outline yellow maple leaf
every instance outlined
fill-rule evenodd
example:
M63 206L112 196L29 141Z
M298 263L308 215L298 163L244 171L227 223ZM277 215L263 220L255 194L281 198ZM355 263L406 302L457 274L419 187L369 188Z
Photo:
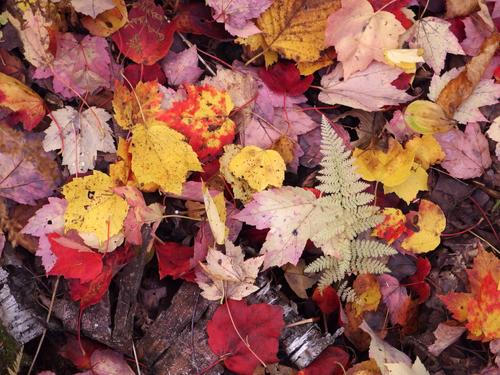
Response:
M394 193L401 198L408 204L415 199L419 191L428 191L428 174L421 166L416 163L414 163L407 179L402 183L398 185L394 186L390 186L384 185L384 194Z
M124 220L128 212L129 206L125 200L113 192L114 185L110 176L99 171L94 171L92 175L75 178L64 186L62 191L64 196L68 203L64 216L65 222L65 230L76 229L85 240L93 243L95 239L99 248L105 250L111 250L115 248L123 237L117 238L112 246L110 240L121 234Z
M156 120L156 117L161 109L162 94L159 91L159 86L155 80L150 82L139 82L132 92L123 84L116 82L114 96L112 101L115 119L120 127L129 130L139 124L146 124Z
M284 179L285 163L279 153L273 150L264 150L256 146L246 146L233 157L229 164L229 169L233 175L239 178L243 178L249 185L249 186L257 191L262 191L270 185L276 187L281 187Z
M233 192L235 198L242 201L244 203L246 203L252 199L252 195L257 191L252 189L249 185L244 179L236 177L231 171L229 167L231 160L239 153L242 148L242 146L231 144L224 147L224 153L219 160L220 166L220 171L227 183L231 185Z
M446 219L444 214L439 206L432 202L424 199L422 199L419 206L417 227L418 226L420 231L411 233L408 236L402 243L402 248L413 253L425 253L433 250L440 244L440 236L446 225Z
M186 180L189 171L201 171L202 167L196 155L190 145L185 142L183 135L159 122L154 122L148 126L142 125L136 125L133 129L132 137L130 147L130 152L132 156L132 170L138 182L138 186L141 190L151 184L157 184L163 191L181 195L183 184Z
M275 0L271 6L257 19L256 25L263 32L246 38L238 38L238 42L248 46L252 52L262 49L267 65L274 63L277 59L278 52L282 57L300 62L314 62L320 58L320 52L325 48L324 44L326 24L327 19L330 14L341 7L341 0Z
M415 151L415 161L420 164L423 169L427 170L431 164L432 165L439 163L444 159L445 155L440 145L432 134L426 134L420 137L415 137L408 141L405 146L406 149L413 150Z
M383 183L385 187L390 187L400 185L410 176L415 154L414 150L404 149L395 139L389 138L389 148L387 152L380 150L364 150L356 148L352 154L355 159L354 164L362 178L368 181L378 181Z

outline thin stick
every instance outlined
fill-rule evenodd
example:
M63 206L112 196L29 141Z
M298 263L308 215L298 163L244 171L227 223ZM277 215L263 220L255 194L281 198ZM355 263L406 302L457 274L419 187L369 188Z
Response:
M137 375L141 375L141 372L137 355L134 341L132 339L132 346L134 357L135 362L137 371Z
M321 319L318 317L313 317L315 318L310 318L301 320L293 323L291 323L285 326L284 328L288 328L302 325L319 321Z
M40 339L34 356L29 369L27 375L30 375L33 369L38 356L44 341L45 335L46 337L47 328L44 328L42 335ZM57 277L53 290L49 307L47 314L46 321L47 325L49 323L52 312L53 307L60 279L60 277Z
M481 240L491 247L493 250L499 254L500 254L500 250L498 249L494 246L488 241L476 233L471 230L469 230L469 234L470 233L474 236Z

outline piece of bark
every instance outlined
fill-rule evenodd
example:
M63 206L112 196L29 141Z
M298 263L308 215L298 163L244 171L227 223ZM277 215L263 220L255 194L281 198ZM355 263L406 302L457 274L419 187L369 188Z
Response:
M136 308L138 291L140 287L146 260L146 253L151 237L151 228L146 224L142 229L142 233L143 243L137 256L121 270L116 279L119 286L119 291L116 309L114 317L114 325L112 335L113 346L120 349L121 352L128 353L133 344L132 339L135 312Z
M32 275L22 268L18 267L9 266L7 267L0 267L0 322L5 328L9 335L13 337L19 344L24 344L41 335L44 327L42 312L37 309L32 297L36 294Z
M199 296L200 290L196 284L184 282L174 297L169 308L161 312L149 328L143 337L136 345L139 358L149 366L153 366L158 359L173 345L177 345L180 336L185 329L190 326L192 321L197 322L205 312L211 302L210 302Z
M280 340L291 362L301 369L305 368L319 356L324 349L333 344L335 340L342 332L339 330L334 335L328 334L324 335L317 324L313 323L308 323L283 329ZM283 306L284 316L284 320L287 325L304 319L296 312L291 302L275 287L271 287L270 282L266 282L265 278L261 276L256 283L264 286L257 292L247 298L249 303L265 303Z
M111 336L111 316L109 295L107 292L98 304L91 306L84 310L81 319L81 333L89 338L102 343L108 346L114 347ZM79 316L79 304L70 300L61 299L54 301L53 311L53 315L61 321L64 329L75 334L77 333ZM42 302L47 306L50 304L50 298L45 297L41 297Z
M176 344L171 346L160 358L156 363L154 367L154 373L157 375L168 375L172 374L181 375L186 375L197 374L203 371L203 374L209 375L222 374L224 368L219 364L210 368L219 358L212 352L208 346L208 335L206 331L206 326L217 307L217 303L210 303L203 317L191 329L191 326L186 327L176 340Z

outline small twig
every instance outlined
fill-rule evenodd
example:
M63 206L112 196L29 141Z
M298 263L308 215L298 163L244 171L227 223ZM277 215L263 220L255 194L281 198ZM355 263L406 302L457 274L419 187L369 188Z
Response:
M45 335L46 337L47 328L44 328L40 339L34 356L29 369L27 375L30 375L33 369L38 356L44 341ZM54 285L50 303L47 314L46 321L47 325L49 323L52 312L53 307L60 279L60 277L57 277L57 278Z
M302 325L319 321L321 319L318 317L313 317L315 318L310 318L301 320L293 323L291 323L285 326L284 328L288 328Z
M134 357L135 362L137 371L137 375L141 375L141 372L139 363L137 355L134 341L132 339L132 346Z

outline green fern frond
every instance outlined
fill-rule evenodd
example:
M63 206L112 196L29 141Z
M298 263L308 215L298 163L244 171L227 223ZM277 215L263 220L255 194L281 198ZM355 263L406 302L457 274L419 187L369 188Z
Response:
M375 199L373 195L365 191L368 186L356 172L350 152L345 149L342 139L335 133L325 117L323 117L321 127L322 142L320 147L323 157L320 163L321 169L317 177L319 183L317 187L323 194L318 200L318 204L328 208L330 212L339 212L338 215L323 215L317 218L322 223L312 239L314 243L322 248L324 255L314 261L306 267L305 272L322 272L318 286L323 288L335 282L339 282L344 279L346 275L355 275L364 273L379 274L389 271L385 264L386 257L397 252L389 246L373 240L357 240L358 235L376 226L383 219L378 208L370 204ZM341 283L347 296L352 299L353 295L348 286Z

